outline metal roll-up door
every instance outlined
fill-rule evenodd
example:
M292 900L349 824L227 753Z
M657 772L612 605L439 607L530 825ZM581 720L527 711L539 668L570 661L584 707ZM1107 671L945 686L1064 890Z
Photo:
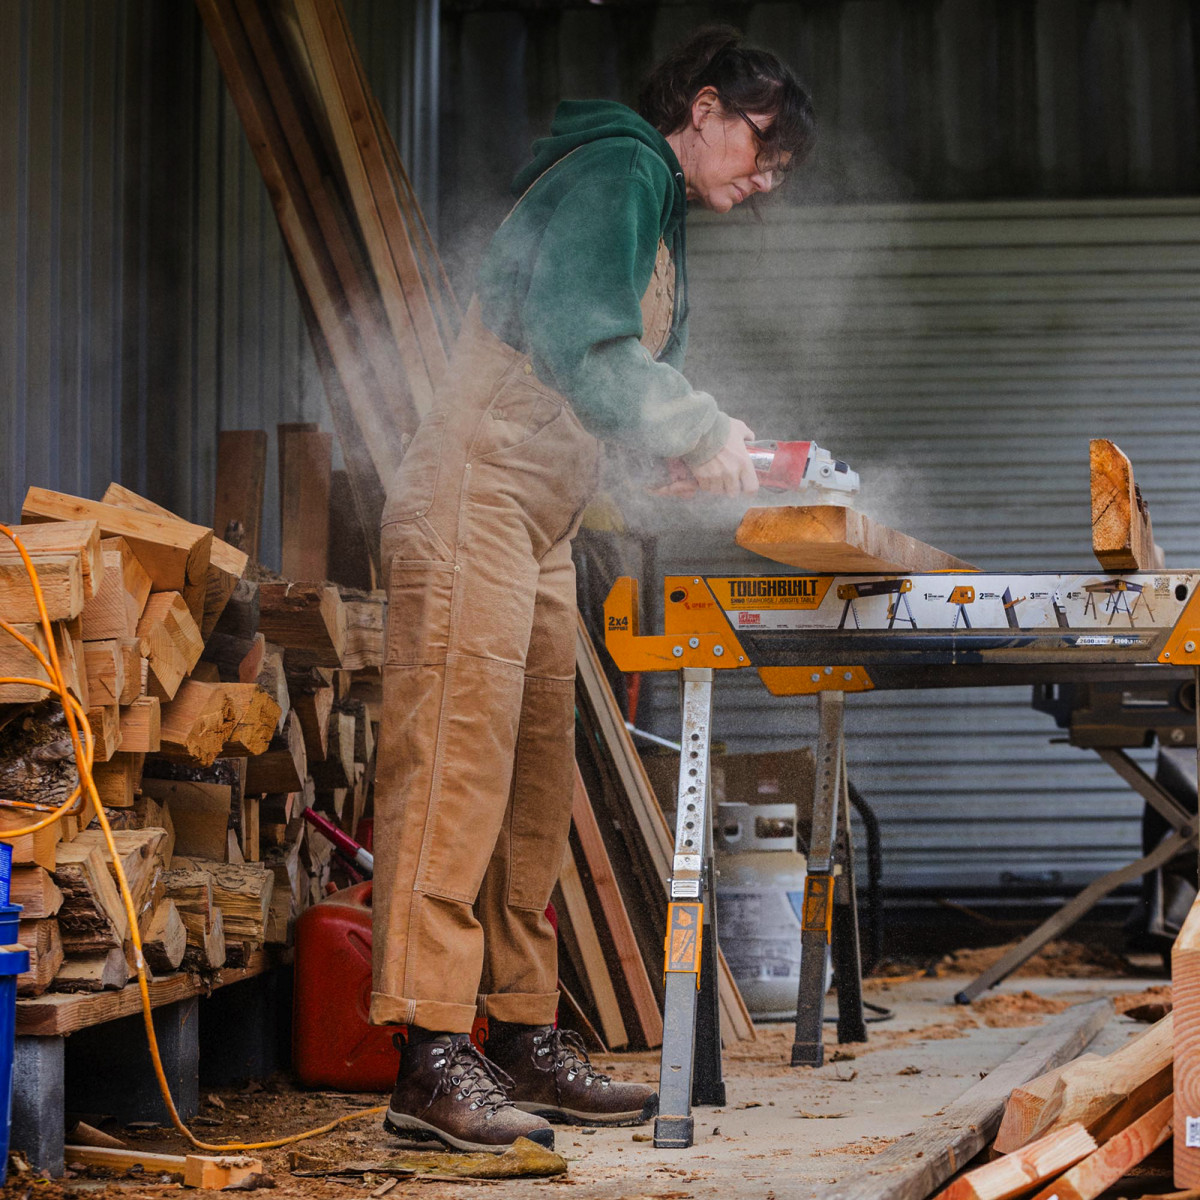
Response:
M1200 201L1111 201L767 208L762 223L734 217L693 219L690 235L691 379L765 437L812 437L861 471L863 512L987 569L1068 570L1091 568L1088 438L1111 437L1131 456L1169 565L1197 566L1200 554ZM849 699L850 773L882 818L886 885L908 889L1072 887L1137 855L1142 803L1091 753L1055 743L1052 720L1030 709L1028 688L867 694ZM689 507L680 502L654 510L660 573L774 571L778 568L735 548L731 506ZM716 734L733 751L782 750L814 734L813 703L769 697L752 673L724 673L718 682ZM644 691L638 722L670 737L678 717L673 683L660 676Z

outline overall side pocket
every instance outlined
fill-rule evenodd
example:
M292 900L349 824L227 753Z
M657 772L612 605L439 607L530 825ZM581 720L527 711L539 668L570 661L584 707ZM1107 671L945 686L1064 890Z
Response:
M429 415L422 421L406 451L389 491L383 518L383 524L412 520L425 515L432 505L439 477L447 414L440 412Z

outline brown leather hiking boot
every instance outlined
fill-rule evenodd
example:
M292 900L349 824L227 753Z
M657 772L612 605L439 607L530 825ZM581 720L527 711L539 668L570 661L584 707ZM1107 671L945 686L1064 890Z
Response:
M491 1020L486 1052L488 1057L512 1077L511 1099L517 1108L554 1122L587 1125L629 1126L644 1123L657 1113L658 1095L645 1084L618 1082L592 1068L581 1038L576 1033L547 1026L525 1026Z
M552 1150L555 1136L546 1121L517 1108L509 1101L507 1077L479 1054L466 1034L446 1034L408 1046L396 1039L402 1058L396 1084L383 1124L386 1131L407 1140L437 1141L456 1150L504 1152L521 1136Z

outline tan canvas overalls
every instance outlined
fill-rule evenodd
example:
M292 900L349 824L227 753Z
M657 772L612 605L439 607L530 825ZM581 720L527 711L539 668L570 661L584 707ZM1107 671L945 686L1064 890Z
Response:
M376 1023L412 1023L433 1031L468 1032L477 1013L521 1024L552 1024L558 1003L556 938L544 913L563 860L569 829L573 786L576 595L570 544L597 481L600 444L581 425L566 398L536 378L529 358L496 338L482 323L473 301L433 406L412 440L384 509L382 551L389 603L383 707L375 783L374 966L371 1020ZM662 243L643 301L643 347L659 355L671 330L675 267Z

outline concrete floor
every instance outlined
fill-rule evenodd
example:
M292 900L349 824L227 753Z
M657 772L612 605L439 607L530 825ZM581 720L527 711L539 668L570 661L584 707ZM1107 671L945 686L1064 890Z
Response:
M792 1029L785 1025L760 1026L759 1042L735 1047L726 1054L727 1103L723 1108L697 1110L696 1143L690 1150L658 1151L648 1141L649 1130L560 1131L557 1148L570 1162L570 1173L562 1181L505 1184L506 1196L537 1196L542 1188L571 1186L579 1197L715 1200L729 1195L805 1199L858 1170L873 1153L925 1123L1032 1035L1052 1014L1015 1014L1031 1023L1000 1028L987 1023L992 1008L991 1020L1013 1020L1009 1002L992 998L1030 993L1035 999L1010 1005L1016 1009L1136 992L1166 979L1020 979L1001 986L984 998L984 1008L953 1005L954 979L868 983L867 999L894 1009L892 1020L870 1026L870 1042L838 1050L831 1031L827 1065L820 1069L788 1067ZM600 1065L625 1078L654 1079L655 1055L617 1055L604 1058ZM1090 1049L1108 1054L1145 1027L1128 1018L1116 1017Z

